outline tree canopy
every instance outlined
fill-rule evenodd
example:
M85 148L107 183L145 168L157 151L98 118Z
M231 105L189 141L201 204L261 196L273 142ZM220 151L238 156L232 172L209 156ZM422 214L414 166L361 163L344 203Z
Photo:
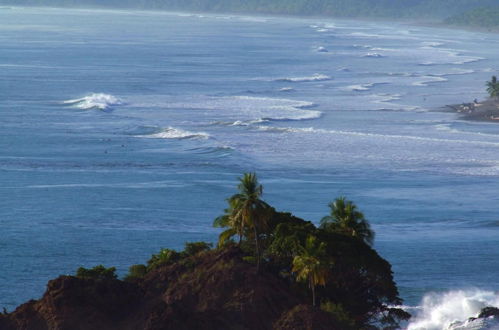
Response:
M320 227L316 227L313 223L294 216L290 213L279 212L260 199L262 190L254 174L246 174L240 179L239 192L228 199L228 207L225 214L215 220L215 225L226 228L220 235L219 245L220 249L231 242L241 248L251 261L254 256L266 271L273 272L290 283L291 287L305 295L312 294L311 301L314 306L317 302L323 310L333 313L337 319L344 320L344 329L371 329L397 326L401 320L407 319L411 316L401 309L392 307L402 303L393 276L391 265L372 248L374 234L362 213L358 211L354 203L342 197L331 203L331 215L324 218ZM249 208L251 221L237 219L242 204L234 203L238 199L253 206ZM258 224L256 234L254 224Z
M475 9L497 7L497 0L401 0L397 1L389 0L274 0L270 1L256 0L110 0L104 1L98 0L0 0L0 4L50 6L79 7L99 7L122 8L154 9L184 11L250 13L320 16L349 17L388 17L399 18L403 17L410 18L446 18L456 15L457 19L465 22L471 20L467 17L487 17L491 16L484 10L474 12ZM465 15L461 19L459 15Z
M329 204L329 206L331 211L329 216L323 217L321 221L321 229L328 231L342 233L360 239L369 245L373 244L375 234L371 229L369 224L362 213L358 210L356 205L352 201L348 201L345 197L341 197Z
M493 98L498 98L499 96L499 83L496 76L492 76L491 80L486 83L487 91L488 92L490 97Z

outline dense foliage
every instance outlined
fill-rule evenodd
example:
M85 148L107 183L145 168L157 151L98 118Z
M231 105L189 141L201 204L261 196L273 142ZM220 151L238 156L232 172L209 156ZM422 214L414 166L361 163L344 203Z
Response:
M116 268L114 267L107 268L102 265L99 265L89 269L82 267L78 268L76 273L76 277L88 279L106 280L111 279L117 279L117 275L115 274Z
M496 76L492 76L491 80L487 82L486 83L487 91L489 95L492 98L496 98L496 100L499 96L499 83Z
M239 181L238 192L228 199L228 207L223 215L214 220L214 225L225 229L219 236L218 249L236 249L240 259L255 264L256 269L255 276L260 276L261 270L281 278L295 294L309 301L311 305L331 314L342 325L342 329L396 329L400 321L408 319L411 315L395 306L402 304L393 276L391 265L372 248L374 234L364 216L353 202L341 197L330 203L330 214L323 218L318 228L311 222L294 216L290 213L279 212L262 200L263 190L254 173L246 173ZM162 249L148 260L146 265L132 265L124 280L131 282L139 281L160 267L179 266L185 271L194 271L197 258L209 253L213 245L203 242L186 242L184 251L177 251L170 249ZM116 279L115 268L108 268L100 265L90 269L79 267L76 276L81 278L103 280Z
M218 246L222 248L228 244L237 244L251 258L262 259L262 267L288 281L295 289L311 295L311 304L315 305L318 301L322 309L330 312L348 328L367 329L375 326L389 329L397 326L399 321L411 317L401 309L389 307L402 304L389 263L378 255L371 247L374 235L363 215L350 200L340 198L331 203L331 215L324 218L319 228L312 223L296 217L289 213L278 212L260 199L262 190L254 174L245 174L240 180L239 193L228 199L229 206L224 215L216 219L214 225L225 228L220 237ZM258 187L259 192L254 198L253 205L266 205L263 212L257 212L257 207L249 208L254 211L248 221L240 222L233 198L244 192L254 191L253 187ZM257 232L253 229L256 224L260 228Z
M445 20L445 22L452 25L467 26L473 26L487 28L495 28L499 27L499 7L497 6L495 7L482 7L473 9L453 16Z
M85 7L122 7L148 9L159 9L185 11L253 13L274 14L303 15L314 15L344 17L406 17L427 19L432 18L443 18L462 13L475 8L493 6L497 5L497 0L400 0L396 1L392 0L255 0L104 0L0 0L0 3L15 5L39 5Z
M208 251L212 248L212 243L200 242L186 242L184 250L179 252L173 249L163 248L157 253L152 255L150 259L147 261L147 265L139 264L133 265L129 267L129 273L123 278L127 281L132 281L143 278L147 273L161 266L170 265L175 263L184 261L186 258Z

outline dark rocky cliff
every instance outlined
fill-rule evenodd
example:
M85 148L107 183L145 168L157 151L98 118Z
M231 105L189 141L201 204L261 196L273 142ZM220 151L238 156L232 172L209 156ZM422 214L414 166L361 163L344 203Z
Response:
M331 314L322 311L306 303L309 300L292 290L289 283L264 270L257 275L255 265L243 261L240 250L234 247L223 250L205 252L172 265L162 266L148 273L143 279L127 282L114 279L85 279L69 276L62 276L49 282L45 293L40 300L32 300L20 306L12 313L0 315L0 329L68 330L133 329L149 330L170 329L326 329L340 329Z

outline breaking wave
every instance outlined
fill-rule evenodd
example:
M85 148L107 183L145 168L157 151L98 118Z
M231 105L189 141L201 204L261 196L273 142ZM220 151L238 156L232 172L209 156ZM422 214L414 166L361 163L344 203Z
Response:
M434 42L430 41L428 42L421 42L421 45L424 47L430 48L443 46L445 44L441 42L436 42L436 41Z
M94 93L78 99L67 100L62 102L64 104L71 105L77 108L86 110L93 109L106 110L114 106L123 104L122 100L114 96L109 94L99 93Z
M385 57L385 56L378 53L373 53L369 52L371 53L367 53L362 56L362 57L371 58L381 58Z
M371 89L374 85L373 83L368 83L368 84L350 85L351 86L342 87L341 90L348 91L367 91Z
M428 86L428 85L433 83L444 82L449 80L440 76L428 75L429 76L424 76L420 77L424 80L422 80L412 83L413 86Z
M149 134L135 135L137 137L149 138L164 139L206 139L210 137L210 135L206 133L202 132L192 132L172 127L166 127L168 128L158 129L153 132Z
M430 293L424 296L421 306L418 307L414 317L407 327L407 330L438 330L447 329L451 330L480 329L498 329L499 323L493 319L469 319L476 318L480 312L485 307L499 307L499 293L491 291L487 291L476 289L470 289L468 290L460 290L441 293Z
M316 73L317 74L311 75L313 76L299 77L294 77L280 78L275 80L275 81L288 82L303 82L322 81L330 80L332 79L330 76Z

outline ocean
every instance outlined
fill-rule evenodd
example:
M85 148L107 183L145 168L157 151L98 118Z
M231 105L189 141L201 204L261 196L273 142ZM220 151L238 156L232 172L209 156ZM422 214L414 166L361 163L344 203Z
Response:
M235 192L237 180L244 172L255 171L264 187L264 199L278 210L287 211L316 223L329 212L327 203L342 195L355 202L376 231L375 249L391 263L406 308L415 315L408 329L442 329L455 320L463 321L488 305L499 306L499 203L499 125L495 123L464 121L454 113L433 111L441 106L486 98L485 82L499 70L499 35L405 24L316 18L256 17L229 15L97 10L3 7L0 11L0 244L0 306L12 311L18 304L41 296L48 280L63 274L73 274L79 266L114 265L122 276L131 264L142 263L162 247L181 249L185 241L216 241L219 230L211 227L214 218L223 213L227 198Z

